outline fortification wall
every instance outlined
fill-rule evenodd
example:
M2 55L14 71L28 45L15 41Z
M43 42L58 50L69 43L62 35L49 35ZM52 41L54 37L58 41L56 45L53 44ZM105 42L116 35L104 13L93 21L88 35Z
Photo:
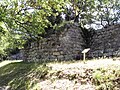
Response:
M45 60L43 61L50 60L48 61L55 60L65 60L82 59L82 53L81 53L84 48L85 44L85 38L82 37L82 30L77 25L73 24L67 24L64 28L64 30L59 30L62 32L52 34L48 37L41 40L32 42L27 46L23 49L24 56L23 56L25 61L40 61ZM107 57L120 56L120 24L118 25L116 25L110 26L101 30L96 30L96 33L93 38L92 42L93 42L91 46L89 46L90 48L90 50L88 54L87 53L88 57L96 58L101 57Z
M110 26L101 30L97 30L95 36L94 34L93 43L90 47L92 49L90 50L89 55L91 57L98 57L96 58L101 57L107 57L120 56L120 24L118 25L116 25Z
M24 54L24 60L31 61L50 60L70 60L77 59L81 58L81 54L80 53L83 49L84 44L83 39L81 35L81 33L82 33L80 29L77 25L73 24L67 24L64 28L64 30L59 30L63 32L61 32L53 34L50 35L50 36L39 41L32 42L23 50Z

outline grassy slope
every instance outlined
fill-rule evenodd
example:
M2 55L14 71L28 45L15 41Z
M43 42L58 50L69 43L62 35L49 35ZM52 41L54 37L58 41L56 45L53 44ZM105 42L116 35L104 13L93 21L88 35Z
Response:
M35 84L37 80L33 80L36 78L41 79L42 77L43 79L46 73L47 75L48 69L44 64L40 64L30 63L16 62L18 63L11 63L0 68L0 86L12 86L11 90L29 90L30 87L31 89L34 85L34 82Z
M86 78L88 79L86 82L89 80L91 82L95 85L98 90L106 90L106 88L109 88L109 90L113 90L113 87L115 89L117 86L119 89L120 83L118 82L120 78L120 66L111 64L111 66L103 68L99 67L98 67L94 69L86 66L89 66L89 64L86 64L84 67L82 62L75 62L70 63L62 62L62 64L60 63L36 63L30 63L18 62L14 62L16 63L11 63L4 66L0 67L0 86L11 86L11 89L9 90L33 90L34 87L39 83L43 81L50 80L53 82L56 80L68 79L70 81L75 81L74 85L75 84L78 83L79 80L81 83L81 85L83 81L87 79ZM79 68L78 65L83 65L81 66L85 68L82 73L84 73L82 77L82 74L80 74L82 70L80 66ZM41 84L38 85L35 90L39 90ZM68 71L73 71L76 73L70 72ZM57 78L53 78L53 76L55 77ZM92 64L94 62L93 60ZM56 69L53 68L57 67L56 68ZM78 67L77 68L77 69L74 68ZM81 81L79 79L80 77ZM70 66L73 65L72 67ZM65 73L68 72L70 73ZM91 77L92 75L92 79ZM62 68L59 68L60 67Z

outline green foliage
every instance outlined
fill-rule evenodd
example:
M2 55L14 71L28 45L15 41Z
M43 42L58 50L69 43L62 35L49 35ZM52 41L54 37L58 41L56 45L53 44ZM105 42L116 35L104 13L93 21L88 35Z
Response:
M17 47L22 48L22 46L27 40L31 39L31 38L35 40L40 39L42 35L47 33L47 31L58 28L64 22L73 20L75 22L79 23L81 27L84 27L86 25L96 24L96 21L98 21L101 23L98 25L104 25L102 26L109 25L119 22L120 13L119 11L120 7L119 0L73 0L1 0L0 3L0 22L4 24L4 27L0 25L0 36L1 42L0 40L0 54L2 54L6 51L10 49L13 49ZM62 17L62 15L65 15L65 21ZM3 48L1 48L1 47L5 47Z
M1 40L0 47L4 47L2 48L0 48L0 54L2 54L11 49L13 49L17 47L20 48L22 48L23 44L29 39L37 39L41 38L40 35L45 33L45 28L49 27L47 26L53 27L51 23L51 21L49 21L48 17L53 16L53 17L57 17L60 12L64 11L64 9L63 9L67 1L65 2L62 0L35 0L37 1L29 0L2 0L0 4L0 23L1 21L4 25L4 27L3 28L0 24L0 31L2 35L0 36ZM4 28L5 28L7 33L5 33Z
M69 9L66 10L66 16L67 18L65 19L69 20L73 20L79 22L82 27L84 27L86 25L90 25L94 24L100 26L101 24L104 28L107 25L112 25L119 22L120 13L119 10L120 8L120 4L119 0L70 0L71 4L70 3Z
M6 6L7 8L7 14L5 14L5 18L4 22L6 22L8 27L10 28L11 32L15 33L19 33L26 37L27 38L33 38L37 37L37 35L44 33L45 33L44 28L46 28L49 24L51 27L51 23L48 19L48 16L49 18L52 14L54 17L58 16L58 13L63 11L64 10L63 8L65 4L66 3L62 0L45 0L47 1L41 0L34 1L24 0L26 1L21 0L17 1L18 0L12 0L6 4L2 7L4 11L5 8L3 7ZM55 13L54 11L55 9Z
M0 22L0 32L1 30L0 35L0 55L3 56L9 53L11 51L7 51L9 50L12 49L10 50L17 48L15 47L19 48L22 48L23 43L24 44L23 40L19 40L21 39L21 35L17 34L11 34L11 32L6 28L8 27L6 27L4 22Z
M9 38L9 32L7 31L3 22L0 22L0 54L5 54L4 51L9 45L9 42L7 42Z

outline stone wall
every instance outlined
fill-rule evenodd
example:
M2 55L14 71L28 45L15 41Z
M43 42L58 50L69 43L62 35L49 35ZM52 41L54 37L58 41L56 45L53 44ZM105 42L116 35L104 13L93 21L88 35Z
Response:
M95 36L94 34L94 38L93 41L94 41L92 46L90 46L91 50L89 54L90 57L107 57L120 56L120 24L118 25L116 25L110 26L101 30L97 30Z
M55 33L50 35L50 36L43 39L39 41L35 41L28 44L23 50L24 56L23 56L25 61L32 61L51 60L69 60L78 59L82 59L82 51L85 47L85 37L84 39L82 35L83 33L82 31L77 24L66 24L64 28L62 30L62 27L59 33L58 31ZM90 46L90 50L88 54L87 53L88 57L96 58L101 57L103 57L108 56L106 57L120 56L120 25L112 25L114 26L110 26L101 30L96 30L96 32L94 36L93 35L92 45Z
M64 28L64 30L60 30L61 32L56 31L58 32L50 35L50 36L43 39L39 41L32 42L23 50L24 54L24 60L31 61L48 60L68 60L79 59L81 58L81 54L79 54L83 49L84 44L83 39L81 35L81 30L78 25L72 24L66 24Z

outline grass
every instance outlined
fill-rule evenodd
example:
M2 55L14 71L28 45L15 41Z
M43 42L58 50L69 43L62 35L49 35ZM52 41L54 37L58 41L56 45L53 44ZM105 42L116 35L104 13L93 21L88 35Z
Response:
M23 62L9 61L0 62L0 87L6 86L10 86L10 90L40 90L41 87L39 83L43 81L49 80L52 82L56 81L57 80L67 79L70 81L75 81L75 84L79 82L82 84L83 80L86 84L87 83L86 79L87 79L92 82L92 83L96 88L96 90L119 90L120 88L120 65L118 60L118 62L110 60L111 61L99 60L91 60L86 61L86 64L85 64L81 61L76 61L72 60L74 61L70 61L50 62L32 63ZM82 67L84 71L82 72ZM83 73L83 77L81 74ZM53 90L55 89L51 89L49 90ZM110 64L107 66L105 65ZM94 66L95 65L97 66Z
M0 86L11 86L11 89L9 90L28 90L34 86L37 82L38 81L41 79L44 79L49 69L45 64L28 63L23 62L14 62L16 63L11 63L4 66L0 68Z
M94 69L93 76L93 82L96 86L96 90L119 90L120 88L120 66L116 66L114 65L112 66L111 64L111 66L104 68L106 67L102 68L99 68L95 70Z

